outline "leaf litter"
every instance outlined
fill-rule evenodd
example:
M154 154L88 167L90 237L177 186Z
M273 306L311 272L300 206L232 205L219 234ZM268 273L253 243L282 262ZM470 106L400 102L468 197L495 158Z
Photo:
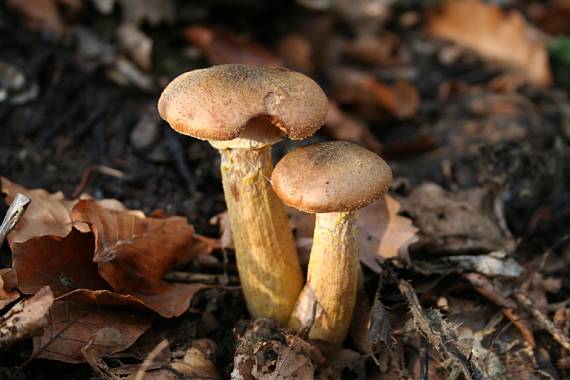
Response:
M564 57L564 26L565 1L489 5L477 0L451 1L436 6L363 0L356 2L299 1L292 9L282 4L272 13L255 0L232 5L119 0L7 2L0 7L14 12L14 20L0 12L0 43L5 41L0 76L0 116L3 124L0 154L1 173L23 183L79 194L85 189L97 197L68 200L61 194L26 189L2 179L8 204L19 191L34 199L10 238L2 263L4 313L8 314L16 301L50 285L55 298L47 328L36 331L33 357L88 363L99 377L174 378L185 376L229 377L254 371L258 378L349 376L353 378L454 378L482 376L492 378L566 378L570 366L566 350L568 329L567 277L568 171L567 68ZM360 242L362 269L356 313L349 338L341 348L307 341L302 333L294 336L269 322L237 321L246 317L238 290L226 280L236 277L230 230L223 215L218 218L221 239L202 238L188 222L164 215L186 214L197 229L213 237L219 231L206 222L224 210L214 152L201 144L165 133L150 109L162 85L181 72L209 64L244 62L284 65L310 74L332 98L327 126L308 142L332 138L353 141L387 157L397 177L390 197L360 212ZM291 215L303 263L312 245L312 217L303 214ZM218 278L211 283L226 284L206 291L202 283L178 283L182 279ZM20 101L13 87L38 87L33 97ZM43 374L48 362L27 362L23 372ZM149 248L176 252L158 257L137 254ZM276 159L295 144L275 145ZM9 356L0 363L0 377L14 361ZM201 273L169 271L178 263ZM141 110L149 115L148 122L132 115ZM23 356L18 342L7 351ZM132 211L116 200L98 200L104 196L124 200ZM166 213L148 213L157 207L165 207ZM67 344L74 333L78 344ZM170 240L169 229L180 233ZM221 14L232 14L231 23ZM151 335L153 344L142 344Z

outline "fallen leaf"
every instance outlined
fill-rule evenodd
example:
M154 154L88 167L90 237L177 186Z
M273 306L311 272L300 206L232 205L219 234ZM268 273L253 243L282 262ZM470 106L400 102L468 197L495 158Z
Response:
M23 242L33 237L49 235L60 237L68 235L72 227L71 210L77 201L71 200L67 200L61 192L51 194L46 191L41 189L29 190L2 177L0 180L2 191L7 195L6 200L10 204L17 193L22 193L32 200L19 222L8 236L8 242L11 244Z
M8 0L7 5L20 14L26 24L30 29L53 33L60 36L65 30L65 24L59 12L58 6L64 4L73 11L77 11L81 5L80 0Z
M487 4L478 0L456 0L446 2L439 13L433 12L429 13L427 28L428 33L433 36L450 40L474 50L486 58L500 62L514 69L524 73L530 82L540 86L547 86L553 83L549 67L547 52L543 42L536 35L520 13L516 11L505 12L496 4Z
M94 246L94 237L92 233L82 233L73 228L66 237L50 236L44 236L29 239L22 243L12 243L11 247L13 254L13 263L18 279L18 287L24 294L33 294L46 285L50 286L55 296L59 297L76 289L88 289L95 290L112 288L99 275L96 264L92 262Z
M162 281L162 277L168 269L180 264L186 262L199 254L194 237L194 229L184 217L156 218L147 217L143 218L126 213L112 210L99 206L94 200L80 200L73 210L73 218L75 223L85 223L89 225L95 234L95 252L93 259L98 265L100 275L117 291L122 292L140 291L146 294L161 293L168 285Z
M238 347L234 357L234 368L232 374L232 378L272 380L278 380L295 378L306 379L335 378L328 367L325 359L317 347L303 340L299 336L290 334L277 326L275 322L269 319L258 319L251 324L246 332L239 340Z
M430 183L425 183L413 189L407 197L401 198L402 208L414 220L414 224L419 228L419 241L413 245L416 249L439 255L486 253L494 251L504 250L508 253L514 246L514 240L509 232L497 220L504 220L503 215L497 215L502 211L496 206L497 196L481 188L465 190L455 193L448 192L436 184Z
M191 346L186 351L182 360L173 360L169 363L150 363L148 368L143 365L125 365L111 370L111 373L122 378L126 376L133 376L143 372L142 380L176 380L182 377L186 379L201 379L220 380L222 379L212 359L214 355L215 343L208 339L198 339L193 341ZM175 371L163 367L169 367L175 370Z
M301 34L293 33L286 36L279 41L277 49L280 57L283 62L284 66L296 71L308 74L312 73L315 69L315 64L313 54L314 52L309 39Z
M119 46L133 61L138 67L145 71L150 71L152 64L152 57L153 41L134 24L130 23L128 24L123 24L117 28L117 38Z
M60 299L72 300L78 302L106 306L126 306L135 307L141 309L150 309L156 312L161 316L165 318L170 318L179 316L187 310L194 295L201 290L208 287L202 284L196 284L168 284L161 293L153 294L148 294L133 292L129 294L125 294L107 290L96 290L78 289L63 295Z
M227 210L213 217L209 221L211 225L217 225L219 229L219 235L218 244L219 248L224 249L234 249L233 237L231 227L229 216Z
M419 107L420 99L417 89L409 82L403 79L397 80L394 84L390 85L383 84L382 82L370 78L369 80L365 82L365 86L376 99L378 104L386 109L397 118L402 119L409 118L415 115Z
M524 269L512 258L507 256L503 251L496 251L486 255L470 255L448 256L436 259L431 259L428 261L414 260L413 266L415 270L426 275L474 272L480 273L488 277L519 278L524 273Z
M186 40L198 47L212 65L217 65L230 63L234 63L261 66L282 66L281 62L271 51L260 45L244 38L219 29L203 26L192 26L184 29L184 35Z
M359 211L358 215L360 260L371 269L379 273L381 269L378 262L384 259L396 257L408 258L408 248L410 244L415 243L418 239L417 235L418 229L413 225L411 220L398 214L400 210L400 203L387 194L385 196Z
M55 302L49 313L49 323L42 336L34 338L32 357L63 361L69 363L78 363L86 361L82 353L82 349L89 344L96 344L98 355L107 356L123 351L131 345L150 327L153 318L149 314L117 308L104 307L78 303L67 300L60 300Z
M94 4L96 9L101 13L108 16L112 13L116 3L120 4L122 13L122 20L126 23L132 23L138 26L144 22L148 22L149 25L156 26L163 22L171 24L175 18L175 5L173 0L91 0Z
M368 149L377 153L381 152L382 148L382 144L378 140L374 134L370 132L367 126L342 111L336 104L331 101L329 104L329 110L326 117L326 123L322 130L337 140L354 142Z
M124 209L123 205L116 201L97 202L92 200L82 200L84 214L80 218L94 217L86 223L75 223L76 227L83 227L83 231L74 228L64 237L49 235L29 238L25 241L10 244L13 253L14 267L19 279L19 288L23 293L32 294L45 285L51 286L57 297L63 297L76 301L102 305L121 305L152 309L164 317L169 318L180 315L186 311L194 294L205 287L201 284L171 284L162 282L162 276L174 265L212 250L212 241L193 234L193 229L184 218L145 218L141 212ZM99 251L104 262L94 263L95 238L90 229L90 225L99 225L98 231L108 236L110 227L100 225L106 223L116 223L109 234L116 240L106 241L99 237L97 241L103 248ZM159 239L165 229L175 227L170 233L180 233L167 243ZM110 279L111 284L100 274L101 266ZM118 255L114 261L109 257L114 255ZM61 223L56 219L51 219L55 223ZM41 208L41 202L34 203ZM111 208L101 207L101 203ZM52 201L48 196L48 202L57 203Z
M18 284L16 272L15 272L14 268L5 268L0 270L0 310L1 310L11 303L18 299L20 296L20 294L16 288Z
M32 294L45 285L49 285L53 290L56 297L86 303L101 305L118 305L136 307L140 309L147 308L155 311L165 318L178 316L186 311L194 294L206 287L201 284L164 284L159 290L152 294L145 291L117 292L99 275L97 263L93 262L94 237L92 233L83 234L74 228L68 236L63 238L46 236L30 239L23 243L14 244L12 248L14 259L14 265L19 281L19 289L26 294Z
M544 5L548 8L537 18L536 21L539 27L551 35L566 35L570 34L570 24L568 21L570 18L570 0L554 0Z
M382 110L399 119L409 118L415 115L420 106L420 97L418 91L409 81L402 79L396 81L392 84L386 84L381 82L371 75L365 72L350 68L337 66L330 70L329 75L334 82L336 98L341 103L353 103L365 108L368 112L373 114L376 109Z
M46 286L40 289L35 295L28 299L19 302L0 318L0 349L1 351L17 341L39 335L48 323L47 315L54 302L54 298L50 288Z

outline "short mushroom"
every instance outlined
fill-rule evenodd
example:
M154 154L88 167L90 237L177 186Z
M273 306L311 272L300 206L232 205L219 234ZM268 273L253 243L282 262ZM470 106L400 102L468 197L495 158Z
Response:
M343 342L350 325L355 304L359 269L357 235L357 210L368 205L387 191L392 181L392 174L389 165L377 155L355 144L344 142L324 142L300 148L286 155L276 166L272 176L273 188L279 197L288 205L308 213L316 213L316 222L306 284L301 293L289 321L289 327L296 330L310 326L309 337L335 343Z
M326 95L314 81L302 74L279 68L260 67L232 64L191 71L176 78L165 88L158 103L159 113L177 132L208 141L221 152L221 170L224 192L230 219L240 279L248 308L253 317L270 317L282 324L286 324L303 284L303 278L294 242L283 205L271 188L269 181L273 167L271 156L271 146L286 136L293 139L302 139L310 136L323 125L328 107Z

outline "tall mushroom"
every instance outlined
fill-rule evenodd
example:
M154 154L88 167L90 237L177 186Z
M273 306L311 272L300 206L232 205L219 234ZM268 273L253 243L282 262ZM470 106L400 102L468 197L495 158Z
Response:
M379 156L355 144L344 142L325 142L300 148L286 155L276 166L272 176L273 187L278 196L287 204L302 211L316 214L316 222L306 284L301 293L289 321L289 326L295 330L312 325L308 337L335 343L342 343L348 331L355 303L359 268L357 236L357 210L368 205L387 191L392 181L391 168Z
M311 136L324 122L328 106L326 95L314 81L302 74L283 69L232 64L196 70L178 76L164 90L158 102L159 113L177 132L208 141L221 152L221 171L224 191L233 235L239 274L248 309L253 317L271 317L281 324L286 324L303 284L303 279L298 257L283 205L273 191L269 182L273 167L271 156L271 146L286 136L292 139L301 139Z

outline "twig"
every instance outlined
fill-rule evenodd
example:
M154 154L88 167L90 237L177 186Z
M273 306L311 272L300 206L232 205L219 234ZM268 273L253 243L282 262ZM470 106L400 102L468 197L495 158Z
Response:
M196 193L197 191L195 180L187 164L183 148L180 142L175 134L169 131L166 134L166 138L167 142L176 164L176 166L180 174L186 183L189 193L192 194Z
M515 296L517 302L531 314L539 326L547 331L552 335L553 339L557 341L564 349L570 351L570 340L548 317L534 306L530 300L527 296L521 293L517 293Z
M456 339L449 331L449 327L437 310L432 310L424 311L420 304L417 296L414 290L410 284L404 280L400 280L399 288L401 292L406 298L417 330L433 345L435 349L445 352L461 369L466 378L472 380L484 380L481 370L464 355L459 349L455 343Z
M174 271L166 274L164 277L165 280L173 282L194 283L199 283L217 285L235 285L239 284L239 278L236 276L228 276L220 275L214 274L196 273L182 272L178 271Z
M20 219L29 203L31 202L31 199L21 193L17 193L7 212L1 225L0 226L0 248L9 233L13 229Z
M53 295L49 287L45 286L38 291L34 296L18 303L4 315L0 319L0 351L23 339L40 335L48 323L46 316L54 301Z
M419 354L420 356L420 368L419 379L422 380L428 380L429 368L429 359L428 355L427 342L426 338L422 336L421 338Z
M94 172L96 172L120 179L124 177L124 173L116 169L103 165L99 165L95 164L90 166L84 171L82 175L79 183L75 189L72 195L72 199L78 198L83 192L89 183L91 179Z
M147 356L141 365L136 374L134 380L142 380L144 377L148 368L150 367L155 359L163 350L167 348L169 344L168 340L164 339L159 343L157 344Z

